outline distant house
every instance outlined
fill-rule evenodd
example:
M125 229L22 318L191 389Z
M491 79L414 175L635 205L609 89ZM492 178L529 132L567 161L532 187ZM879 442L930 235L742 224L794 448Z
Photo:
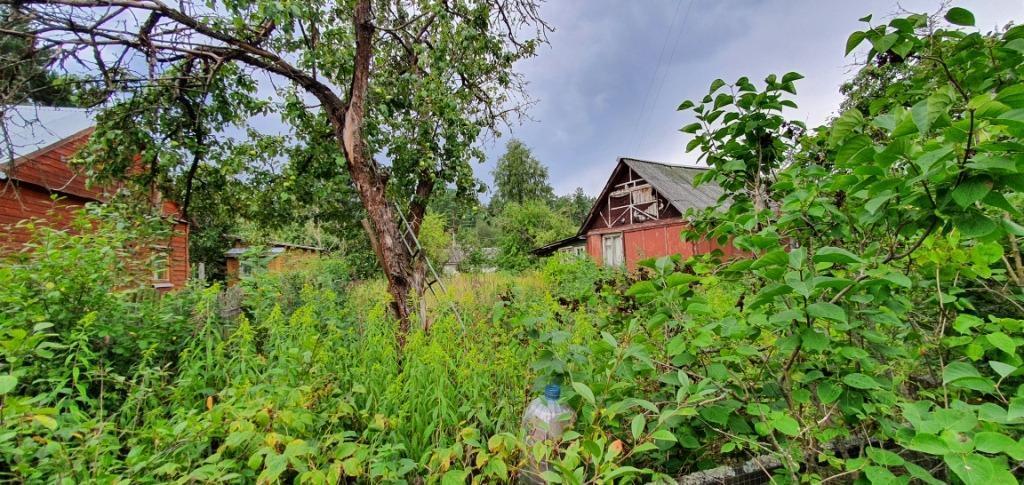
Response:
M247 243L242 238L234 237L233 248L225 252L227 280L228 285L235 285L240 279L248 277L257 269L263 269L271 273L279 272L296 267L306 261L319 256L325 250L317 247L281 242L269 242L263 245L254 246ZM254 254L258 249L262 249L261 254Z
M714 205L724 192L718 185L708 183L695 187L693 182L695 176L707 169L696 167L687 167L621 157L576 235L534 250L534 254L545 255L557 252L577 252L584 251L600 264L634 270L639 260L675 254L689 256L708 253L718 248L728 256L739 254L732 246L721 247L713 241L683 242L680 235L687 224L683 216L689 208L702 209Z
M94 129L94 121L87 111L81 109L22 106L8 111L7 136L9 143L3 143L3 152L0 161L0 251L18 251L28 242L30 232L16 225L25 219L39 219L56 228L70 227L74 212L90 202L105 203L115 194L117 187L90 185L84 173L70 166L68 162L87 142ZM154 193L154 201L173 225L169 238L147 248L157 254L147 253L153 264L153 287L162 290L180 288L185 285L189 276L189 259L188 248L189 224L179 217L180 211L176 203Z

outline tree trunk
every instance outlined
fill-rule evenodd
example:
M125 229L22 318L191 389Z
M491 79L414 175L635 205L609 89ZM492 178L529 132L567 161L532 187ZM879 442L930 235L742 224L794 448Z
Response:
M404 347L409 328L409 321L413 312L411 298L416 283L413 277L413 256L403 240L404 236L395 217L395 208L386 198L387 179L377 170L377 165L367 153L362 134L372 57L373 28L369 0L359 0L355 11L356 51L353 77L347 107L341 106L336 109L325 106L333 126L335 137L339 141L346 156L348 170L366 210L379 260L388 282L388 290L393 299L392 310L399 323L397 339L399 348Z

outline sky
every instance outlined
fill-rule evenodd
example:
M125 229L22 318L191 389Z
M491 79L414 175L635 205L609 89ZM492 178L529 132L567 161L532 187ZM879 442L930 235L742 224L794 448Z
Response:
M684 153L689 137L677 130L691 121L692 114L675 111L684 99L700 100L716 77L731 82L744 75L758 82L771 73L801 72L806 78L797 82L797 108L787 115L815 127L828 119L842 102L838 87L853 73L855 57L844 57L845 41L851 32L864 29L858 19L871 13L876 23L903 10L932 13L940 8L939 0L878 1L874 0L550 0L542 6L541 14L555 29L537 55L517 66L529 84L527 90L536 103L528 112L531 119L511 127L501 138L486 141L487 161L474 167L478 177L490 184L493 167L509 137L516 137L531 147L536 158L546 165L556 194L568 194L578 187L596 196L620 156L680 164L695 164L696 153ZM980 0L953 2L974 12L979 30L988 31L1009 21L1024 22L1024 0Z

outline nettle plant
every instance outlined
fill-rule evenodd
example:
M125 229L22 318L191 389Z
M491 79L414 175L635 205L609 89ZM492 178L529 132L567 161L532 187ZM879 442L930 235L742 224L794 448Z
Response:
M885 63L907 63L897 77L873 81L874 98L855 104L825 126L811 132L783 117L800 75L769 76L760 88L745 77L730 85L717 79L704 99L684 102L679 109L694 111L696 120L681 130L696 135L689 145L711 167L700 181L720 183L728 193L716 208L690 215L695 223L685 239L714 238L745 251L750 257L718 263L706 259L677 264L667 259L651 265L653 279L636 284L629 292L640 304L623 333L605 338L568 360L579 401L583 456L599 474L627 462L683 471L769 454L781 463L775 477L787 482L858 479L874 482L1014 483L1024 469L1024 363L1017 348L1024 345L1020 242L1024 235L1019 208L1024 185L1024 26L984 35L976 30L972 13L953 7L942 20L914 14L874 26L851 35L847 53L868 42L867 69ZM744 288L733 306L708 303L707 285Z

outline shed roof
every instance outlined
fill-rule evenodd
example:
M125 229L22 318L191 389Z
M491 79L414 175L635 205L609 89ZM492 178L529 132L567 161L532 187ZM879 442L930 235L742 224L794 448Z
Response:
M96 124L93 115L85 109L19 105L8 108L3 114L7 140L4 139L0 163L9 162L32 154L91 128Z
M561 248L578 245L584 245L586 242L585 237L577 234L548 244L531 250L530 253L539 256L547 256L553 254Z

